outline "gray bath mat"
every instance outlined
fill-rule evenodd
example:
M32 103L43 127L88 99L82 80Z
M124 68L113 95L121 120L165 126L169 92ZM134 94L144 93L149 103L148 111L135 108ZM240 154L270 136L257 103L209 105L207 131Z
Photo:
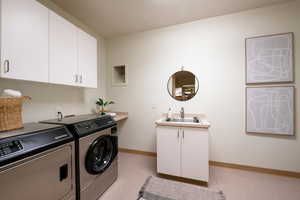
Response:
M151 175L146 181L142 187L139 193L139 200L225 200L225 196L223 195L222 191L218 191L198 186L169 180L158 178Z

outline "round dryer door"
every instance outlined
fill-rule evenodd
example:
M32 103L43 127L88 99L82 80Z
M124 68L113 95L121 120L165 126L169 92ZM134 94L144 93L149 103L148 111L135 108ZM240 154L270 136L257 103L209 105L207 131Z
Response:
M109 167L112 162L114 158L115 148L111 136L101 136L93 142L88 151L86 157L86 169L88 173L93 174L93 175L102 173Z

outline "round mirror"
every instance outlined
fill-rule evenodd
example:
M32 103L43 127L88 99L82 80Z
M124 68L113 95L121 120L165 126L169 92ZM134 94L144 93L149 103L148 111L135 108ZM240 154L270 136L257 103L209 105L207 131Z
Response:
M191 99L195 96L198 91L198 80L196 76L192 73L188 71L179 71L175 73L169 78L168 85L168 91L170 95L170 96L179 101L186 101Z

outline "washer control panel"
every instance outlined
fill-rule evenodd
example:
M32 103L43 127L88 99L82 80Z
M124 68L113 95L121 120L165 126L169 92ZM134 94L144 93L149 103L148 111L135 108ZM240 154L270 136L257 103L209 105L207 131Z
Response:
M81 122L74 125L76 131L79 136L83 136L92 133L116 126L116 123L111 116L106 115L92 120Z
M13 141L8 142L4 143L1 143L0 146L0 157L6 156L10 154L14 153L23 149L23 147L20 141L19 140L15 140Z

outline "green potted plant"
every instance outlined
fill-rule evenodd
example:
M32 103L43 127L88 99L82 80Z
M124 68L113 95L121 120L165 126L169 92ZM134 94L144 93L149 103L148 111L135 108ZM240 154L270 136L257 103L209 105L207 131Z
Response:
M101 115L104 115L106 111L105 108L105 107L109 105L114 104L114 102L112 101L106 101L101 98L100 98L96 101L96 105L97 105L102 109L100 111Z

